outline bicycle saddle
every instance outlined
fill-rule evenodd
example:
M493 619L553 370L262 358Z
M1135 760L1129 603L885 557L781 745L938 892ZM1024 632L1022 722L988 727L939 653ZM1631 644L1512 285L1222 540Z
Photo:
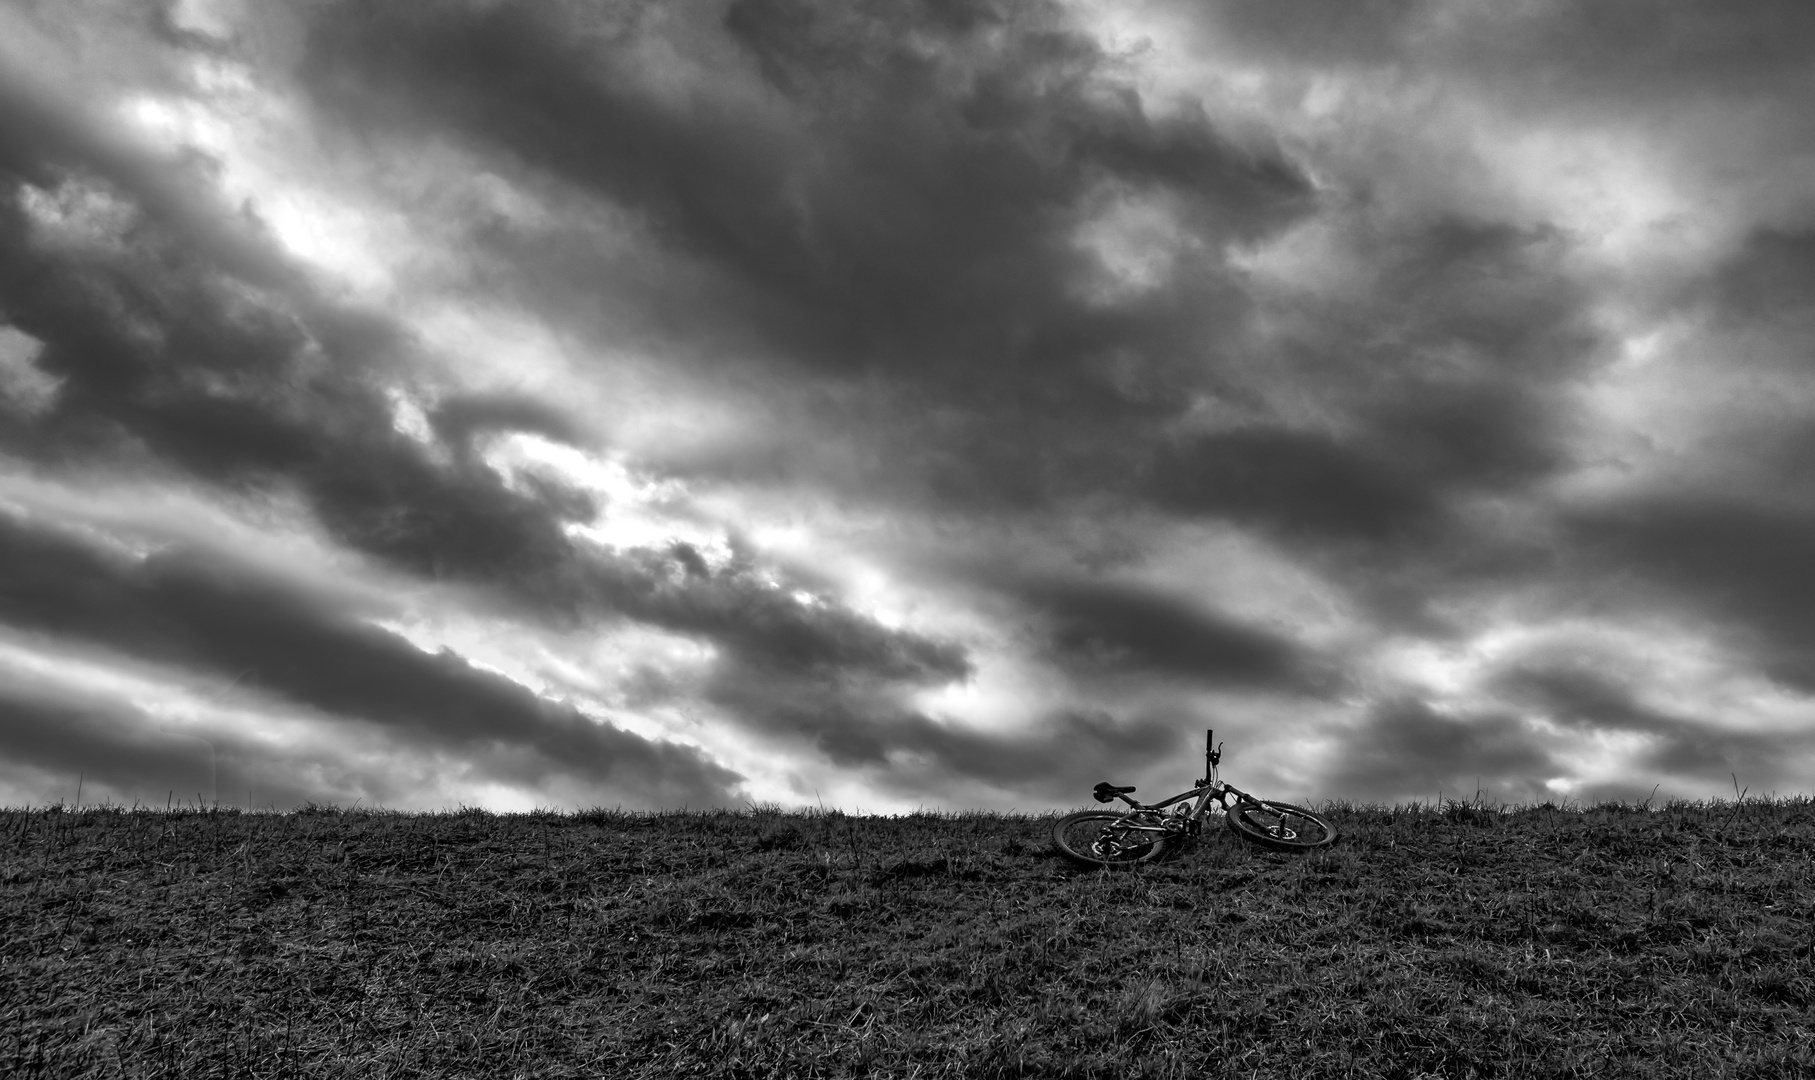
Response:
M1098 802L1108 802L1117 794L1133 793L1136 789L1135 785L1123 787L1112 785L1107 782L1099 782L1093 790L1095 796Z

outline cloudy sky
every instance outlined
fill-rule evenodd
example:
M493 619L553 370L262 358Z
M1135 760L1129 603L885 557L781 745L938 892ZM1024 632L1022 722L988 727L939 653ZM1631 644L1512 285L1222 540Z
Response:
M873 811L1076 806L1100 778L1170 794L1196 775L1204 727L1227 740L1226 776L1264 795L1385 802L1482 793L1509 802L1809 791L1815 770L1815 93L1815 8L1802 1L1325 0L494 2L490 0L0 0L0 804L217 798L224 804L643 808L815 804Z

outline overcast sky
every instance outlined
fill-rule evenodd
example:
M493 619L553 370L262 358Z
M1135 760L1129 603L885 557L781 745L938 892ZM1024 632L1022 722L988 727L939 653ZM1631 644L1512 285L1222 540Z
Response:
M1169 795L1198 775L1204 727L1227 740L1226 777L1272 797L1394 802L1463 795L1517 802L1807 792L1815 775L1815 43L1815 4L1414 0L507 2L448 0L0 0L0 805L86 801L523 808L821 805L875 811L1076 806L1102 778Z

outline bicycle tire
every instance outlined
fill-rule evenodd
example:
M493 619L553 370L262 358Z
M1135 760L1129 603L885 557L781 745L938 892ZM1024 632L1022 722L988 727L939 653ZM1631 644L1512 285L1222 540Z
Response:
M1094 867L1114 867L1161 861L1178 846L1179 839L1171 837L1150 842L1122 845L1118 838L1106 834L1112 823L1130 820L1129 812L1105 811L1081 811L1062 818L1054 824L1052 834L1055 847L1064 857L1083 866Z
M1322 817L1302 807L1272 800L1254 799L1242 801L1230 808L1226 816L1227 827L1244 841L1275 850L1290 851L1308 851L1327 846L1334 842L1338 834L1336 827Z

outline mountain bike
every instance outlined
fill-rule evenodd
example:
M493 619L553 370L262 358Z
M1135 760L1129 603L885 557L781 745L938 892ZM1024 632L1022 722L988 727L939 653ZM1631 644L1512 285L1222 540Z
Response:
M1128 797L1137 788L1098 783L1093 792L1098 802L1106 803L1118 797L1132 808L1124 811L1091 810L1074 813L1056 821L1052 835L1058 851L1070 860L1088 866L1114 866L1158 861L1178 852L1190 838L1200 834L1203 815L1214 800L1224 811L1227 827L1244 841L1272 849L1301 852L1329 846L1337 837L1337 829L1324 818L1304 808L1278 801L1258 798L1218 779L1221 747L1213 745L1213 730L1206 730L1206 774L1192 789L1150 805Z

